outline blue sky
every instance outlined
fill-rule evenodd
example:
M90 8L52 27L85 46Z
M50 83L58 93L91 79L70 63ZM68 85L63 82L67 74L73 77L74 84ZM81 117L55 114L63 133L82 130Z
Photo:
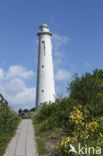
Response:
M43 23L47 23L50 27L51 32L54 34L52 39L53 45L53 55L54 67L55 79L56 93L57 95L62 93L66 96L66 92L67 82L71 82L73 73L77 72L80 75L86 72L92 72L96 68L103 68L103 8L103 0L45 0L0 0L0 91L7 99L12 107L16 110L21 107L24 108L31 108L35 106L36 80L37 68L38 40L37 34L39 26Z

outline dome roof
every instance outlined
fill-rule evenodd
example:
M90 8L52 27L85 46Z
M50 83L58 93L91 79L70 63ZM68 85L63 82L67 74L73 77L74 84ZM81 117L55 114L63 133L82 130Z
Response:
M48 28L48 25L46 24L42 24L42 27L44 27Z

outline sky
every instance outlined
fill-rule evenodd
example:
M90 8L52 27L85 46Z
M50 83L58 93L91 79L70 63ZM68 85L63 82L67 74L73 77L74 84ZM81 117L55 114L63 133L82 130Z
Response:
M68 87L67 83L73 81L73 73L78 73L80 76L86 72L92 72L96 68L103 69L103 0L0 0L0 91L8 101L10 106L15 110L27 108L29 109L35 107L36 83L37 72L38 44L38 39L37 34L39 26L44 23L48 23L50 30L53 34L52 38L53 50L53 58L54 70L55 84L56 96L63 94L63 96L67 96L66 88Z

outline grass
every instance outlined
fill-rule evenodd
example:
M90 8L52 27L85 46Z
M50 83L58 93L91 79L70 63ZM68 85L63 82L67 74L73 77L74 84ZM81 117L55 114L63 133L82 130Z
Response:
M10 140L13 136L15 133L16 129L19 124L21 120L20 118L11 108L2 106L2 108L0 105L0 156L3 156L5 150Z
M45 147L46 137L44 136L47 136L47 132L39 132L40 124L34 124L35 132L37 144L37 148L38 148L39 155L46 154L48 153L48 151Z
M64 135L67 135L67 133L66 129L60 128L53 128L52 130L42 131L40 129L41 124L34 123L36 122L34 121L33 120L34 125L36 138L38 150L39 156L55 156L55 152L53 148L52 147L52 146L56 146L61 139Z
M45 145L43 140L39 139L37 139L37 143L38 149L40 155L43 154L47 154L49 152L45 149Z

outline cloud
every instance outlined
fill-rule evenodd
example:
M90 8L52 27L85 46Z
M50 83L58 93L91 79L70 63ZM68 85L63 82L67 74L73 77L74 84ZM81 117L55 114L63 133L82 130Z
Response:
M54 63L55 79L57 81L65 81L71 78L71 74L72 76L71 72L67 71L63 66L64 66L64 61L65 63L64 59L66 59L65 56L65 54L64 45L68 44L71 39L69 37L65 36L61 36L57 34L54 34L52 38L53 47L54 59Z
M33 75L34 77L34 72L30 70L28 71L25 67L17 65L13 65L15 66L11 66L8 71L6 77L7 79L11 78L20 77L24 79L27 79L32 77Z
M70 40L70 38L66 36L61 36L57 34L53 34L52 40L53 50L53 58L54 62L53 60L54 66L54 68L57 73L56 69L57 71L58 67L63 63L64 54L65 56L63 49L62 49L66 43L67 44Z
M64 51L63 51L60 49L64 47L64 45L65 45L70 41L72 40L70 38L66 36L62 36L57 34L53 34L52 41L53 48L53 52L55 57L60 57L61 59L64 55Z
M27 105L31 103L32 102L36 102L34 100L35 92L36 92L35 88L28 88L24 87L26 88L20 93L18 93L16 97L17 97L19 104L23 104L25 101L25 105L26 103Z
M71 40L69 37L65 36L61 36L57 34L53 34L52 40L53 42L53 50L56 51L63 45L68 43L67 42Z
M14 78L16 79L13 79L9 81L7 81L7 83L5 85L5 89L6 93L9 93L7 94L13 95L18 94L18 93L23 91L25 87L24 81L20 80L22 79Z
M18 106L23 108L27 108L25 107L29 108L27 107L32 105L30 104L34 104L33 107L35 106L35 95L36 91L35 88L30 88L24 87L26 88L22 88L24 89L16 94L15 93L15 97L13 94L9 94L8 98L7 98L10 103L10 105L11 103L13 107L16 106L17 107Z
M35 87L31 86L33 87L28 87L28 83L30 83L26 80L29 78L29 79L34 77L34 72L32 70L28 70L24 67L22 66L14 65L9 68L7 72L5 72L1 67L0 70L0 93L2 93L5 98L6 98L9 103L9 105L15 109L16 110L18 110L20 108L30 108L35 106L35 97L36 91Z
M55 79L59 81L64 81L70 79L72 75L70 72L62 68L60 69L58 69L57 73L55 75Z

